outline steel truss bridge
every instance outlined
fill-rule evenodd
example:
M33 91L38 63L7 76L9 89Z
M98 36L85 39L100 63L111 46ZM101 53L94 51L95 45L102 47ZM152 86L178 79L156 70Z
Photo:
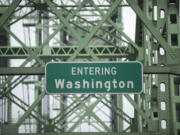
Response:
M86 135L180 135L180 35L180 4L179 0L79 0L0 0L0 135ZM143 63L144 69L144 77L143 93L134 95L125 94L117 95L104 94L62 95L47 95L44 89L44 70L45 64L50 61L139 61ZM122 14L123 8L132 8L136 15L135 26L135 40L132 40L123 30L123 18ZM130 106L129 112L124 110ZM127 19L130 16L126 14Z

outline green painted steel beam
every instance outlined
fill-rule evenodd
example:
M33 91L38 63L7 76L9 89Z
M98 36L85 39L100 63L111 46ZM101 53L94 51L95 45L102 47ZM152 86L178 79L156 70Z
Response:
M68 121L67 123L66 121L66 125L68 125L68 123L77 123L73 121L75 120L73 119L76 119L81 116L81 114L85 113L85 111L82 107L78 107L78 111L76 108L76 112L75 110L71 115L73 114L74 117L73 117L69 120ZM102 132L102 130L100 130L98 126L96 124L100 125L98 124L100 123L96 123L92 122L94 123L90 123L91 126L95 128L98 132ZM83 120L83 124L85 122L88 123L89 123L89 118L87 117L86 116ZM79 102L83 105L85 103L82 101ZM80 121L79 125L81 125L82 124ZM90 101L88 100L84 102Z
M110 132L111 131L109 127L93 112L92 112L88 114L90 116L94 118L94 119L98 121L98 124L102 126L107 132ZM84 101L82 105L83 108L84 106L84 110L88 110L89 106L86 105ZM80 102L81 102L83 101L80 101L78 97L75 95L73 95L76 99L77 100ZM98 98L97 99L98 101Z
M34 102L28 109L24 114L18 121L16 124L18 127L23 124L24 120L29 116L32 111L36 106L42 99L45 95L45 91L44 90Z
M6 22L7 24L7 21L14 12L14 11L18 6L20 4L21 0L13 0L13 1L6 11L5 10L5 14L4 12L3 14L0 18L0 29Z
M122 47L116 47L109 45L98 45L94 46L88 46L89 50L94 53L97 57L102 58L116 58L129 57L134 55L134 53L130 48ZM71 57L77 50L80 47L78 46L61 46L59 47L46 47L40 51L37 55L37 57L44 59L46 58L50 59L55 58L62 58L62 59ZM23 59L31 56L33 54L29 52L32 52L37 51L38 47L25 48L23 47L0 47L0 58L9 59ZM87 53L85 49L82 49L79 53L78 57L76 58L91 58L91 54ZM31 51L27 51L27 49L29 50Z
M170 64L180 64L180 59L179 61L180 55L180 49L178 48L173 48L169 46L171 45L168 45L168 44L162 36L159 29L158 31L154 26L152 22L152 21L149 20L145 14L145 12L140 9L140 8L134 0L127 0L128 3L138 16L144 24L146 27L152 34L157 40L161 46L165 49L167 57L167 62Z
M100 39L108 44L112 45L113 46L118 46L116 45L110 40L108 40L105 38L103 37L110 36L114 36L112 37L116 40L121 40L123 42L133 46L135 48L137 48L137 46L121 29L120 31L121 27L120 29L118 24L117 27L115 23L114 22L112 26L115 26L115 28L118 28L113 30L119 30L117 31L121 33L121 35L117 36L119 35L115 35L110 31L104 28L108 27L109 26L103 27L102 26L100 30L102 30L100 31L107 33L103 35L100 35L96 33L94 36L98 38L99 39ZM74 25L74 27L78 28L88 33L90 33L90 30L89 30L82 26L82 24L78 25L76 22L70 21L70 23ZM84 21L81 23L86 23L92 26L93 27L94 27L97 25L93 23L92 22L87 20L79 15L76 15L76 17L82 21ZM69 13L70 13L72 12L66 9L65 10ZM125 36L123 37L127 40L124 40L122 37L123 34ZM104 16L103 12L102 14L101 12L102 16ZM137 49L140 51L140 48ZM98 5L97 10L99 6L100 5ZM127 42L128 41L130 42Z
M105 97L104 100L107 102L101 101L101 103L102 103L111 110L113 110L116 114L118 116L124 121L128 123L129 124L131 124L132 119L128 114L124 112L122 108L119 108L115 106L112 102Z
M86 51L90 54L91 54L92 58L94 58L94 60L98 60L99 59L95 56L97 55L92 54L92 52L87 48L86 47L88 44L89 40L87 40L86 36L84 41L83 37L82 39L81 37L69 23L69 19L68 18L64 18L61 12L60 12L55 8L55 4L54 4L50 1L49 0L45 0L45 1L48 5L50 8L62 22L67 28L66 31L67 29L68 33L78 41L80 45L78 49L73 53L69 59L68 57L68 61L73 61L78 55L80 51L81 51L84 47ZM79 5L79 6L77 10L75 11L78 12L79 12L83 5L84 5L89 1L85 0Z
M89 106L88 107L85 111L85 113L80 116L76 122L77 123L75 123L69 128L68 132L70 132L74 131L74 130L79 123L82 122L83 118L84 120L84 116L85 118L88 114L93 113L93 110L98 103L105 97L105 94L104 94L100 97Z
M62 122L65 120L63 119L68 119L72 114L76 114L76 113L79 109L83 103L84 102L90 98L90 95L89 95L86 97L83 96L85 95L83 95L80 97L81 101L82 102L78 102L77 100L72 101L74 102L72 103L65 108L64 113L63 115L62 112L58 112L60 113L55 117L53 119L53 125L57 125L57 124ZM68 123L66 122L65 124L61 125L60 129L61 127L61 129L65 127L65 125L66 127ZM74 118L78 117L76 116L73 118L71 119L74 120ZM82 97L84 97L85 98L82 99L81 97ZM76 103L74 107L73 105L75 103ZM70 121L71 120L67 121L70 122ZM72 105L73 107L71 107Z
M33 59L37 60L40 62L45 59L61 58L70 60L74 60L76 58L92 58L93 60L97 60L100 58L129 58L136 55L140 53L144 53L144 50L137 45L132 43L131 39L129 39L124 36L128 42L128 48L120 48L113 50L112 44L107 42L106 36L103 36L95 31L98 30L98 26L102 26L99 24L92 25L89 23L91 25L92 29L88 31L84 30L88 36L85 35L86 38L79 39L75 38L80 42L79 46L73 46L51 47L45 47L46 43L39 47L31 48L26 49L26 45L23 45L21 41L19 42L23 47L19 49L15 49L10 47L5 49L0 50L0 58L7 59L20 58L27 58L25 63L21 64L24 66ZM98 116L90 113L97 113L90 110L87 111L88 107L83 106L83 102L89 102L84 99L78 99L81 101L77 101L72 98L72 102L75 103L71 108L67 108L64 113L67 114L66 117L70 117L75 114L75 118L79 119L78 123L74 123L72 130L79 127L75 125L81 124L82 121L87 122L86 118L82 115L86 112L86 116L90 114L92 116L98 121L97 125L103 125L102 120L98 120ZM178 60L179 58L179 48L173 49L169 47L167 43L165 45L163 39L159 33L156 34L156 32L154 26L148 25L147 21L152 22L148 20L144 20L145 25L154 36L165 50L165 58L167 55L168 63L163 63L164 65L171 64L176 64L180 63ZM12 67L4 68L0 68L0 75L44 75L44 67L43 63L38 67L18 67L16 68ZM94 134L103 135L119 135L117 134L126 135L159 135L163 134L164 135L169 134L165 131L160 133L159 131L162 131L160 125L152 125L148 124L145 128L141 123L141 128L145 131L149 130L147 127L159 127L160 130L149 132L135 133L130 129L131 133L93 133L61 133L63 135L77 135L96 135ZM150 66L147 64L149 66L144 66L144 74L169 74L180 75L180 66L166 66L162 67L158 66ZM61 21L61 24L57 24L57 29L56 33L64 30L64 26L72 26L73 30L77 25L72 23L71 21L77 12L82 12L84 7L99 7L99 5L89 5L83 5L81 9L74 8L71 15L68 14L69 17L59 18L65 20L70 24L64 25ZM105 40L106 44L111 44L111 46L98 46L90 48L90 46L87 46L88 40L85 39L90 39L92 36L100 39L101 35ZM6 91L14 90L12 89L20 82L13 83L11 78L6 82L2 84L4 85L0 85L1 90ZM138 111L144 118L149 116L153 113L152 110L147 110L148 113L142 111L141 107L136 103L129 97L130 102L132 103L134 108L138 110ZM113 28L116 32L121 33L117 24L111 21L110 17L106 14L103 13L102 22L111 24ZM148 95L149 100L153 94L149 94L145 92L139 97L143 104L148 104L148 100L144 100L144 96ZM151 61L152 51L150 47L148 49L148 55L142 55L141 58ZM119 113L124 113L122 112L118 112L119 108L114 107L113 103L105 101L109 105L109 109L113 108L113 109ZM160 123L161 117L163 115L167 112L160 111L160 107L158 111L159 120L155 123ZM150 79L145 81L145 85L151 86L149 87L145 87L145 91L149 88L150 90L152 83ZM178 96L173 96L169 95L172 99L173 102L178 102L180 101ZM164 99L161 97L167 97L169 94L163 95L158 93L158 104L160 99ZM70 35L75 36L71 29L67 29L66 31ZM58 120L62 121L67 118L65 118L59 115L57 115ZM25 117L32 115L30 114L25 114L21 119L21 124ZM112 39L120 39L112 36L110 31L107 35L112 37ZM82 112L77 113L76 110L79 109L78 106L81 106ZM143 0L145 6L149 6L147 1ZM9 34L12 36L18 41L17 37L11 33ZM58 133L48 133L48 135L56 135L60 133ZM64 126L70 125L73 120L68 122ZM29 133L29 135L40 135L37 133ZM79 7L79 3L75 3L74 7ZM131 120L130 123L130 128L134 124ZM55 127L56 131L60 131L59 127ZM103 12L99 8L96 12ZM81 28L87 29L82 24ZM148 11L144 10L144 13L148 14ZM110 19L105 19L105 15L106 15ZM143 32L142 37L147 36ZM152 80L158 81L158 77ZM175 123L179 129L179 123ZM152 43L150 42L147 46L151 46ZM166 87L168 90L168 83L166 83ZM26 111L31 112L27 108L26 106ZM55 4L55 9L59 10ZM140 12L140 16L144 19L144 18ZM166 108L169 108L169 104L167 104ZM53 126L58 126L55 122ZM127 0L132 3L135 1ZM162 62L158 59L159 64ZM168 125L169 130L169 121L167 121ZM156 0L148 2L152 3ZM147 38L151 38L149 34ZM169 99L165 99L165 101L169 101ZM8 82L11 85L7 86ZM157 83L159 89L159 83L161 82ZM120 115L124 116L124 114L118 114ZM57 118L53 120L56 122ZM102 32L106 32L101 29ZM29 109L33 109L30 106ZM135 4L131 6L136 6ZM110 15L114 14L112 12ZM6 93L3 95L5 97ZM142 106L144 110L144 106L142 105ZM156 121L155 119L151 121ZM168 9L169 14L170 10ZM8 29L5 30L8 32ZM158 35L157 38L155 35ZM28 49L30 50L28 53ZM47 135L46 133L43 134ZM97 105L94 106L97 107Z
M3 89L3 92L0 96L0 98L5 95L7 94L17 86L25 79L29 76L19 76L12 81L11 81L13 78L13 76L9 76L6 80L1 83L0 88L1 89ZM34 66L33 64L32 67L37 66L35 62ZM7 82L8 86L6 84Z
M169 74L176 75L180 76L180 65L176 65L178 66L144 66L144 73L147 74Z
M90 32L86 34L84 38L78 37L78 36L77 32L75 35L75 32L71 25L69 25L68 19L63 18L63 17L60 12L57 12L59 11L55 9L55 5L53 4L48 0L46 0L47 4L49 5L51 9L59 18L64 24L67 28L67 32L71 35L76 39L77 39L80 45L78 49L76 51L68 60L69 61L71 61L75 59L78 55L80 51L84 48L85 48L86 52L89 53L94 60L99 60L99 58L90 50L87 47L88 44L91 39L96 33L105 21L111 16L112 16L113 13L116 8L119 4L121 2L117 1L112 5L113 6L109 8L109 10L105 16L103 16L102 21L101 19L95 27L93 27L93 28Z
M5 67L1 67L0 70L0 75L44 75L44 69L45 71L44 67ZM169 66L165 67L155 66L144 66L144 74L172 74L180 76L180 66Z
M8 94L9 98L11 98L15 103L16 101L16 106L18 104L19 107L20 107L25 109L22 109L26 111L25 108L29 108L30 106L17 96L11 92L11 93ZM32 112L34 113L30 115L34 116L32 117L36 117L40 120L38 121L45 121L46 118L39 113L41 112L39 112L34 109ZM19 104L17 103L21 103Z
M120 35L126 39L128 42L129 40L130 45L131 45L139 51L140 51L140 47L133 41L132 40L127 34L122 31L122 29L120 29L120 27L109 18L107 20L115 29L116 30L120 33ZM92 1L90 3L97 9L102 16L104 16L105 15L99 7Z
M125 132L127 133L123 132L116 133L112 132L71 132L67 133L60 133L62 135L166 135L166 133L164 132L140 132L142 133L138 132L140 133L136 132L138 133L134 132ZM16 134L19 135L59 135L59 133L21 133L23 134ZM10 133L9 135L11 135Z
M36 60L40 61L39 58L38 56L37 58L37 56L41 50L41 49L45 47L56 34L61 30L63 25L59 26L61 27L57 27L59 28L53 32L39 47L35 50L34 50L32 54L26 58L26 60L19 66L22 67L24 66L31 61L33 59L38 59ZM5 85L13 79L13 76L11 76L7 78L5 82L4 82L0 85L0 89L4 88ZM40 64L42 64L41 61Z
M57 124L58 123L64 119L64 117L68 117L74 113L74 112L78 110L78 109L83 103L84 102L90 98L90 95L89 95L86 97L83 96L85 95L81 95L79 98L81 99L81 102L77 102L77 100L74 101L63 110L65 110L65 114L62 114L61 112L56 116L53 118L53 124ZM83 99L80 97L85 97Z
M120 1L116 0L112 6L111 6L106 14L106 16L105 14L95 27L93 27L93 28L90 33L89 33L83 38L82 47L84 47L87 46L91 39L98 31L106 20L113 15L114 12L120 3ZM90 50L86 47L88 53L89 52L90 54L91 51L88 51ZM95 58L95 60L98 60L98 58ZM74 57L73 55L72 59ZM91 2L90 0L89 2ZM92 56L94 56L93 54ZM71 58L70 59L71 61Z
M28 16L36 10L34 9L30 11L29 12L22 16L20 16L14 21L7 25L10 26L14 24Z
M131 104L134 108L139 114L140 115L141 115L144 120L148 123L149 123L149 120L150 122L149 116L147 116L145 112L143 110L142 111L140 107L139 109L139 107L136 103L132 98L130 98L132 97L127 94L124 95L126 98Z
M20 83L22 83L20 82L24 79L20 79L22 80L20 81L14 86L11 85L14 83L14 82L7 87L9 88L6 88L6 84L8 84L12 81L13 77L14 76L9 76L5 81L1 83L0 88L1 89L5 89L2 91L4 91L0 96L1 96L5 95L18 85ZM33 51L33 54L32 53L31 56L26 59L20 66L21 67L25 66L30 60L31 59L33 58L31 57L37 57L36 54L37 56L38 51L40 48L37 49L37 51L36 49L34 53ZM53 32L49 38L43 43L41 47L43 47L46 43L47 42L54 36L54 33L55 35L57 31ZM37 65L35 64L33 65L31 66L33 66ZM27 77L22 77L25 78ZM32 55L35 54L34 55L34 56Z
M1 86L4 91L2 92L0 92L0 98L1 98L6 95L17 86L21 83L22 83L23 80L27 78L27 76L20 76L16 78L13 82L11 81L6 81L8 82L8 86L4 86L4 88L2 84L6 82L3 82L0 86L0 88ZM14 76L9 76L12 77Z
M60 20L62 21L63 25L67 27L67 30L69 30L69 32L71 35L72 36L77 40L80 42L81 42L82 38L81 37L69 23L69 18L67 18L63 17L62 12L58 11L58 9L56 8L54 3L49 0L45 0L45 1L50 8L52 12L53 11ZM83 1L79 6L79 8L75 11L74 12L78 13L81 9L88 1L87 0L83 0Z
M37 56L43 47L47 45L48 41L49 43L50 41L59 31L59 29L55 30L41 45L40 46L40 47L33 51L33 53L31 55L27 57L25 61L19 66L22 67L23 67L33 59L36 59L37 57ZM8 83L12 81L13 77L14 76L11 76L7 78L6 81L5 81L0 85L0 89L3 89L6 85ZM7 90L6 92L8 92Z
M7 96L9 100L20 108L24 111L26 112L28 110L24 108L26 107L24 107L15 101L12 97L8 96ZM31 116L37 120L39 122L43 124L45 124L45 119L40 119L42 118L38 117L31 113L30 116Z

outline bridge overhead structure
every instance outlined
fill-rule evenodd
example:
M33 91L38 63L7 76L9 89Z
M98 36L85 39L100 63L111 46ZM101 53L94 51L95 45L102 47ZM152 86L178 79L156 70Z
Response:
M178 0L92 0L7 0L0 0L0 135L12 135L16 134L29 135L56 135L60 134L65 135L77 134L88 135L93 135L97 134L104 135L142 135L180 135L180 33L180 4ZM143 92L135 95L123 94L119 95L99 94L48 95L45 91L44 86L44 67L48 61L61 61L65 62L80 61L138 61L142 63L144 67L143 84ZM131 39L123 30L123 24L122 9L126 7L132 8L136 15L135 40Z

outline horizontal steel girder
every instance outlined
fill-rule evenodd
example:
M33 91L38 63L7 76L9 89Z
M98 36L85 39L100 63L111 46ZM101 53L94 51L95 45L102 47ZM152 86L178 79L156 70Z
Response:
M133 50L131 48L123 47L116 47L108 45L102 45L100 46L88 46L89 49L97 56L101 58L115 58L128 57L135 54ZM63 46L59 47L44 47L37 56L41 58L67 58L71 56L75 53L79 46ZM35 47L24 48L22 47L0 47L0 58L15 59L21 59L26 58L32 54L29 54L28 50L34 51L39 48ZM79 52L78 57L79 58L85 58L90 57L92 56L88 53L87 53L85 49L81 49L83 50Z
M151 132L144 132L138 133L140 132L133 132L135 133L131 132L132 133L128 132L117 133L109 132L71 132L69 133L61 133L61 135L153 135L151 134L156 135L166 135L165 133L155 132L157 133ZM59 133L42 133L44 134L40 133L28 133L24 134L17 134L20 135L59 135Z
M43 67L5 67L1 67L0 70L0 75L44 75L45 73L45 68ZM180 66L170 66L166 67L160 66L144 66L144 74L172 74L180 76Z
M140 132L142 133L138 132L121 132L117 133L111 132L71 132L67 133L61 133L61 135L153 135L151 134L156 135L166 135L165 133L161 132L155 132L157 133L151 132ZM7 134L10 135L59 135L59 133L22 133L20 134Z

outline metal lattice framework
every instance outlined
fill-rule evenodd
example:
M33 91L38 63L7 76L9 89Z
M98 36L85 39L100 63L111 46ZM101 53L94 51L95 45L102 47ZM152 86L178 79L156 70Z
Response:
M70 0L0 0L0 135L12 135L16 134L27 135L38 135L42 134L53 135L74 135L78 134L87 135L97 134L102 135L159 135L180 135L180 33L180 2L176 0ZM144 86L142 94L132 95L125 94L121 95L98 94L68 95L47 95L44 89L44 65L50 61L139 61L143 63L144 67ZM136 19L135 42L123 31L123 24L122 9L125 7L131 7L136 14ZM124 109L129 106L133 107L130 111L131 115ZM15 59L17 63L21 60L24 60L19 64L12 64ZM22 89L18 90L21 85Z

